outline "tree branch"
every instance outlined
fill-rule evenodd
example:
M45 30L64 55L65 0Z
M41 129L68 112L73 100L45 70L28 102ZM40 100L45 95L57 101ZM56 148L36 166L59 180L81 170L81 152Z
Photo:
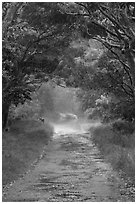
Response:
M98 7L101 13L106 17L115 25L116 25L116 27L123 31L128 38L131 39L131 35L130 37L126 32L116 20L110 16L105 12L104 11L101 5L100 7Z
M122 64L124 69L128 76L132 87L133 84L133 81L131 76L130 73L130 67L120 59L119 55L112 50L112 49L106 41L104 42L102 39L95 37L92 38L100 42L109 50L111 50L109 51L117 57L115 58L119 60L118 61Z
M29 41L26 49L24 52L23 56L20 62L21 64L25 59L28 51L31 47L33 45L36 43L40 42L40 41L45 39L46 38L51 37L58 33L58 31L57 31L53 33L51 33L48 35L41 37L44 33L45 35L45 31L44 31L38 36L37 40L33 41Z
M91 14L91 13L87 6L79 2L76 2L74 3L85 8L89 14L90 16Z
M134 95L130 92L127 91L123 85L121 85L122 88L126 94L132 97L134 97Z
M117 38L119 37L113 32L109 30L109 29L102 25L94 21L90 22L98 26L99 26L107 32L113 36Z
M134 89L133 91L132 87L130 87L127 83L123 82L123 85L127 86L130 90L132 93L133 95L134 93Z

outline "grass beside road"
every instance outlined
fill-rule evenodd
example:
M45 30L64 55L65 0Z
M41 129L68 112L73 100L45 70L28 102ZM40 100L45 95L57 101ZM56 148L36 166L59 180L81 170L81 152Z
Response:
M16 121L11 127L9 132L4 132L3 135L2 143L3 147L2 158L2 172L3 186L15 180L29 169L32 163L37 159L38 159L42 152L44 147L48 143L51 138L53 134L53 130L51 126L47 123L42 124L42 123L38 121L25 120L23 121Z
M93 141L99 148L104 155L107 161L111 163L114 169L119 170L120 170L128 176L126 177L130 177L134 183L135 177L135 134L128 125L124 126L123 125L124 128L115 128L118 126L114 124L102 124L98 126L91 129L92 137ZM119 122L119 127L122 127L122 126ZM127 130L126 128L127 126L128 128Z

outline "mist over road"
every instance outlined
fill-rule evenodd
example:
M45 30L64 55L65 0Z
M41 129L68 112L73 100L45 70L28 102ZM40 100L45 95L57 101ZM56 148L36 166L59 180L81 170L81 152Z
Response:
M71 121L67 123L62 123L54 124L55 132L53 139L45 149L45 152L42 158L35 166L35 167L22 178L18 180L6 191L4 196L3 201L14 202L14 201L23 202L21 201L28 202L76 202L74 201L81 202L103 202L130 201L127 195L122 195L121 190L122 186L124 185L123 182L118 175L104 159L95 145L91 142L91 134L87 130L90 126L99 125L99 123L92 124L90 123L78 121Z

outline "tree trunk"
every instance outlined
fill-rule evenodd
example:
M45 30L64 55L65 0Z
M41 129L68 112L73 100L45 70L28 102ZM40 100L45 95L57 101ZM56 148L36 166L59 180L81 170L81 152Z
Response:
M2 128L5 129L7 124L8 118L8 116L10 105L9 103L4 103L2 106Z

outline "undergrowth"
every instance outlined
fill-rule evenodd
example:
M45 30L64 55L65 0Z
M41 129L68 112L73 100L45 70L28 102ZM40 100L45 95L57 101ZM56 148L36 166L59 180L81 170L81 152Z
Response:
M38 121L25 120L23 121L18 121L13 125L11 127L9 132L4 132L2 142L3 142L2 165L2 172L3 186L15 180L27 170L31 165L40 155L41 154L44 147L48 142L51 139L53 132L52 128L48 123L44 124Z
M120 170L126 174L127 176L131 178L134 183L135 175L135 134L132 127L128 125L123 125L123 122L115 122L111 124L102 124L99 126L95 127L91 129L92 137L93 141L99 148L104 155L107 161L111 163L114 169Z

